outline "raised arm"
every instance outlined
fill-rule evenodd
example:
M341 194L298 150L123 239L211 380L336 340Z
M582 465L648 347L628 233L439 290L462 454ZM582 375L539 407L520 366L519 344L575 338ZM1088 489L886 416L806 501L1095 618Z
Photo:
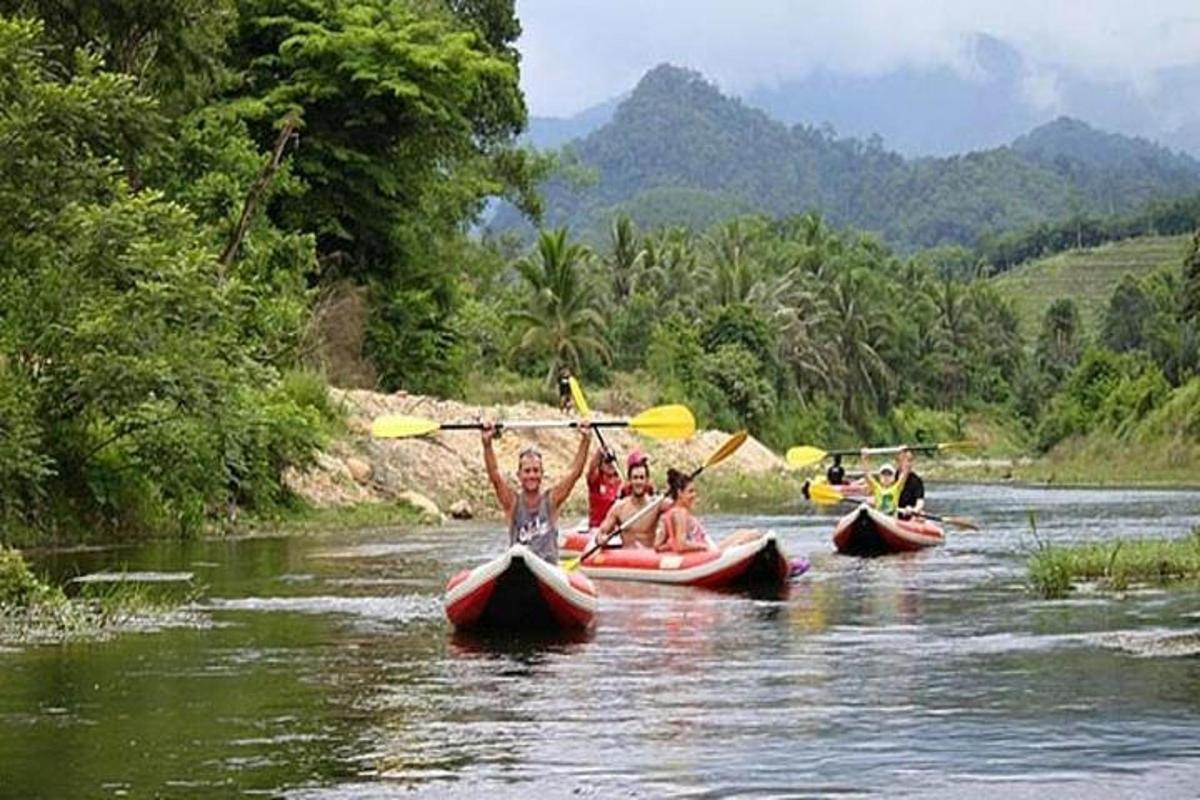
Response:
M568 474L551 489L550 498L556 513L569 496L574 486L582 474L586 462L591 440L591 430L589 421L585 420L579 423L580 441L574 458L568 469Z
M497 498L507 516L511 517L516 498L513 489L500 473L493 445L495 430L494 426L489 420L483 427L481 437L482 438L485 467Z

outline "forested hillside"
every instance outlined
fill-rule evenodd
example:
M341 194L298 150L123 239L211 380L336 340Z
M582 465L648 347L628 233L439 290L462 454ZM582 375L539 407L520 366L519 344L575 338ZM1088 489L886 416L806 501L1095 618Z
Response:
M747 207L779 217L816 209L830 222L876 232L901 251L944 244L974 245L984 236L1078 215L1129 213L1153 199L1200 191L1200 162L1144 141L1096 131L1081 122L1063 119L1042 127L1007 147L944 158L906 159L885 149L881 140L838 139L832 132L802 125L790 128L722 93L697 73L662 64L645 75L608 124L567 148L570 156L595 170L596 182L582 186L559 180L546 185L547 223L568 225L595 238L616 212L627 211L640 224L664 222L701 225L712 219L712 209L743 210ZM669 212L648 200L648 194L660 199L669 189ZM497 220L500 226L516 224L510 213Z

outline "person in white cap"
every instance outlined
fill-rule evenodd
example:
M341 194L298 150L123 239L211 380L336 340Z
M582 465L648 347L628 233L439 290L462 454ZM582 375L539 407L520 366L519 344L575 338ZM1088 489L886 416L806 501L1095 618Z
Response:
M899 509L899 499L909 472L908 461L902 461L903 466L898 476L895 467L890 463L885 463L879 468L878 478L872 473L868 459L868 452L864 449L861 454L862 468L872 495L870 502L881 512L894 515Z

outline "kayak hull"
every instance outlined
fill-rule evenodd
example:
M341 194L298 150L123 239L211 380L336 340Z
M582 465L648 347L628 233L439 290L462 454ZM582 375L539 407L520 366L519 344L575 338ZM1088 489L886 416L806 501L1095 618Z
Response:
M873 556L916 551L944 544L943 530L927 520L901 520L879 512L864 504L839 519L833 535L833 543L839 553L860 556Z
M577 571L569 573L543 560L521 545L514 545L499 557L473 569L460 572L449 581L444 602L445 614L456 628L466 630L577 630L587 628L594 620L597 607L597 592L590 579Z
M582 562L580 569L590 577L597 579L647 582L694 586L712 589L752 590L780 588L787 584L794 567L784 554L774 533L769 532L759 539L722 550L685 553L661 552L645 548L605 548L595 552ZM592 543L589 536L573 534L563 538L565 553L579 554Z

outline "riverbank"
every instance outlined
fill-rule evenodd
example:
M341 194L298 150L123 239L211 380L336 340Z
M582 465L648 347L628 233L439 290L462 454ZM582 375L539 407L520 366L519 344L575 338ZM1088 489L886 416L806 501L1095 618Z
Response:
M574 417L546 404L528 402L506 405L478 406L421 395L331 389L331 400L344 416L346 433L327 447L311 470L289 472L284 477L290 489L318 514L342 514L336 509L402 504L418 509L426 522L447 517L498 518L499 514L483 465L480 440L476 431L443 432L416 439L374 439L370 434L371 421L380 415L395 414L425 417L441 423L485 418L570 420ZM720 487L715 494L729 502L757 498L780 500L796 496L802 478L790 475L783 459L751 436L736 453L704 477L706 487ZM649 456L653 480L662 486L668 466L691 470L704 463L728 438L727 431L700 430L688 441L658 441L618 429L605 431L605 439L621 458L636 448ZM553 482L566 471L578 445L578 434L568 429L544 429L507 433L495 444L501 471L512 473L519 451L532 445L542 453L547 480ZM567 514L582 513L586 508L586 493L579 484L568 503Z
M284 529L320 528L335 525L412 524L435 523L449 517L499 519L499 512L483 468L478 436L474 431L446 432L418 439L381 440L370 437L370 421L383 414L422 416L441 422L490 418L570 420L571 416L543 403L527 402L481 406L419 395L332 389L331 402L345 417L345 434L329 444L310 471L288 473L287 482L305 508L277 522ZM1097 438L1068 442L1041 458L993 453L1012 449L989 428L978 431L984 456L918 457L917 470L931 483L963 482L1025 485L1124 486L1131 487L1196 486L1200 468L1200 446L1187 443L1171 448L1133 448ZM703 476L700 487L710 510L765 510L795 508L804 479L821 473L821 466L805 471L790 470L779 455L751 437L734 456ZM653 480L662 485L668 465L689 470L700 464L726 439L727 431L700 431L688 442L660 442L622 430L610 430L605 438L620 456L637 447L649 455ZM575 432L558 428L509 433L496 443L502 471L511 471L519 450L532 444L541 450L550 482L567 469L578 442ZM565 509L568 516L586 513L586 493L578 486Z

